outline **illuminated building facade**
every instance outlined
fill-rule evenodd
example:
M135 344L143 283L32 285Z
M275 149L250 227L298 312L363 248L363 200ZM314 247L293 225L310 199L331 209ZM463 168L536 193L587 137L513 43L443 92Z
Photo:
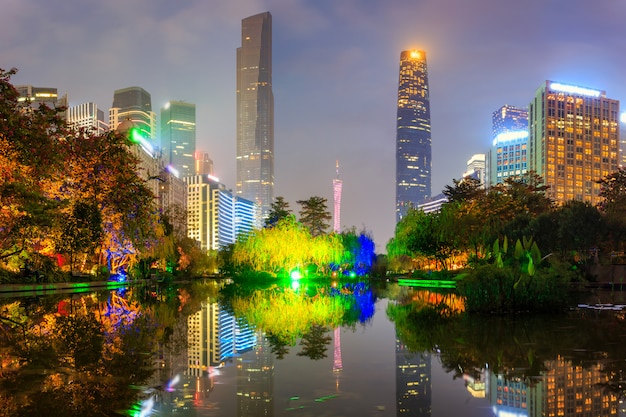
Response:
M217 250L235 242L238 235L249 231L256 227L258 223L256 205L251 201L236 196L214 177L203 175L197 175L183 178L187 185L187 225L188 237L200 242L201 250Z
M400 221L410 207L415 207L431 196L431 125L426 52L418 50L402 51L400 58L397 113L396 162L396 221Z
M67 118L69 126L77 130L79 129L83 129L88 133L100 135L108 131L108 125L105 121L104 112L98 108L96 103L88 102L75 106L69 107L67 111Z
M341 232L341 223L340 218L341 208L342 182L339 178L339 164L337 160L336 165L336 177L333 181L333 199L334 201L333 230L336 234Z
M257 337L257 343L253 349L237 357L236 361L237 367L237 417L270 416L274 416L274 356L269 342L264 333L258 332Z
M418 204L417 208L425 213L435 213L440 211L443 204L444 204L448 201L447 197L443 193L428 199L422 204Z
M272 18L270 12L266 12L242 19L242 45L237 50L237 88L236 95L237 99L236 160L237 167L236 194L259 205L263 219L267 216L274 198L274 100L272 86Z
M463 173L463 178L473 178L479 181L481 188L485 188L486 180L486 164L485 160L486 158L485 154L474 154L468 161L466 166L466 170L464 174Z
M24 102L28 101L31 108L35 109L40 107L40 105L44 104L50 108L68 107L68 101L67 94L59 98L58 95L58 91L56 88L40 87L35 87L31 85L17 85L15 87L19 94L18 102Z
M396 339L396 416L402 416L431 417L432 390L431 383L431 357L429 352L417 353L409 351L403 343Z
M529 142L529 168L542 177L548 188L546 195L558 203L574 200L585 201L595 205L600 202L600 185L596 181L617 170L619 161L619 101L607 98L604 91L547 81L537 90L534 100L530 103L529 110L530 135Z
M195 104L178 101L169 101L161 110L161 144L162 156L165 162L174 166L179 172L182 177L195 175L196 129L196 108Z
M528 171L528 140L529 136L528 125L528 112L526 109L508 105L504 105L493 113L492 118L492 146L490 150L487 165L487 174L489 177L489 185L491 186L502 182L509 177L518 177Z
M117 129L119 124L126 120L131 120L140 131L143 137L150 141L154 141L156 137L156 115L152 110L150 94L141 87L130 87L122 89L115 90L113 102L112 106L109 110L109 128L113 130Z

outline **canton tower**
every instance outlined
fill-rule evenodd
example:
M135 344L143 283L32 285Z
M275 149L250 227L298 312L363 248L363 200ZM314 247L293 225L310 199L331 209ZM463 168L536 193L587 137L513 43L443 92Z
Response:
M405 216L408 209L414 207L431 197L431 129L429 95L426 53L420 50L401 51L398 92L396 152L396 221L400 221Z
M339 164L337 159L336 164L336 177L333 181L333 187L334 209L334 222L333 231L336 233L340 233L341 229L340 220L341 200L342 190L342 180L339 179Z

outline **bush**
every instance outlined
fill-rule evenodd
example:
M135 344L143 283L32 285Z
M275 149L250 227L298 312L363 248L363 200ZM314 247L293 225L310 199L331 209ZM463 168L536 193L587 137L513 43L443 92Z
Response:
M471 270L463 280L458 283L458 293L465 297L465 307L467 312L490 313L535 312L545 312L562 310L568 305L569 297L569 289L568 285L572 278L572 272L562 265L557 263L537 270L534 276L516 274L513 268L499 268L494 265L483 265Z

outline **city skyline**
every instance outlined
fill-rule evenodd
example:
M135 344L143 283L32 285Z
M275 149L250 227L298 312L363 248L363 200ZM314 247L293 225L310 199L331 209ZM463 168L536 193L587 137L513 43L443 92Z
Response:
M181 100L197 104L197 149L209 153L220 181L235 189L236 87L236 48L240 46L241 19L270 10L273 17L273 88L275 97L276 135L275 196L283 196L297 213L295 201L319 194L331 203L335 160L342 160L342 227L366 228L372 232L380 253L395 228L394 172L398 55L402 50L421 49L428 54L432 131L432 195L461 175L472 154L486 152L491 144L491 114L504 104L528 107L537 88L548 79L605 91L608 97L626 101L626 88L621 75L624 59L619 53L626 30L620 19L626 11L626 3L608 0L599 2L545 2L537 0L508 4L484 0L470 3L456 0L409 2L405 0L349 2L219 1L210 3L160 4L139 0L130 4L114 1L84 6L82 2L68 1L61 5L35 0L7 3L0 18L4 42L0 47L3 69L18 68L11 83L55 87L60 95L68 94L70 106L93 101L106 112L115 89L137 85L151 93L153 108L159 109L169 100Z

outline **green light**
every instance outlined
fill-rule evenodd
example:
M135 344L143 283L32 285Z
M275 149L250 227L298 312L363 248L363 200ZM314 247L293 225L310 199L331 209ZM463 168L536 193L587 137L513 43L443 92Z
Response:
M140 143L143 138L140 132L140 131L137 127L133 127L128 131L129 138L132 142L136 143Z
M299 270L295 269L290 274L291 279L293 280L297 280L301 279L301 274Z
M356 273L353 271L350 272L350 277L352 278L356 277Z

